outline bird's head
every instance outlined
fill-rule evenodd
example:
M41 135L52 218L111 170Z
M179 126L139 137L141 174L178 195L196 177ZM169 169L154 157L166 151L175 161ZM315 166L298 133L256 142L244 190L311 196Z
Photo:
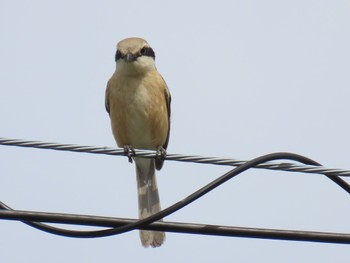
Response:
M140 38L132 37L134 38L128 38L121 41L117 44L117 49L115 59L117 66L117 71L121 73L133 75L131 74L141 74L155 68L155 54L153 50L149 45L144 39Z

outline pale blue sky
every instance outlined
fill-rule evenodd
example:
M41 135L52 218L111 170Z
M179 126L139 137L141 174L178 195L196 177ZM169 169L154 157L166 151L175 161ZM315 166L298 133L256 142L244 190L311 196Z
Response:
M0 137L5 137L104 146L115 146L108 115L103 107L106 82L114 70L115 43L126 37L137 36L147 39L156 52L156 62L172 93L172 129L168 152L248 159L274 151L292 151L313 158L328 167L349 169L350 127L348 122L350 89L350 1L255 1L112 1L0 1ZM137 231L108 238L86 240L63 238L44 233L17 222L0 221L0 248L3 262L249 262L349 262L350 246L340 245L174 234L168 234L166 244L157 250L141 248ZM88 214L136 218L137 212L135 169L125 158L16 148L0 146L1 174L0 200L16 209ZM197 202L170 216L165 220L240 226L341 232L350 233L350 196L323 176L256 170L252 170L227 183ZM167 162L158 177L162 206L167 207L227 171L227 167Z

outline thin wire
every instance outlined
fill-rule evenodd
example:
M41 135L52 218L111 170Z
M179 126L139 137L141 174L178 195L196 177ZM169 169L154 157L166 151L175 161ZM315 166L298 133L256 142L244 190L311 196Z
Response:
M25 147L40 149L45 149L61 151L79 152L97 154L125 156L124 149L108 147L102 147L71 144L65 144L49 142L35 141L16 139L0 137L0 145L10 146ZM302 165L294 163L278 163L270 162L257 165L253 168L258 168L294 172L298 172L318 174L326 174L330 176L350 176L350 170L326 168L327 167L312 165ZM232 166L238 166L244 164L247 160L242 160L226 158L197 156L193 155L171 154L167 154L166 160L173 161L188 162L204 164L208 164ZM156 155L156 151L146 150L135 149L135 156L147 158L154 158Z
M156 222L151 225L142 227L139 229L158 231L164 231L178 233L209 235L220 236L239 237L282 240L318 242L328 243L350 244L350 234L323 232L308 231L288 230L253 228L215 225L173 222ZM100 227L117 227L135 222L135 219L118 218L84 215L53 213L48 213L28 211L12 211L0 210L0 218L8 220L18 220L37 221L49 223L71 224L78 225Z

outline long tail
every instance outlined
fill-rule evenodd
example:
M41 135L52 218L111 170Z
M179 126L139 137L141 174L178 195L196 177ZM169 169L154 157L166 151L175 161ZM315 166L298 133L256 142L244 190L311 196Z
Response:
M137 179L138 192L139 212L139 219L145 218L160 211L161 209L159 196L155 172L155 163L153 159L139 158L135 158ZM159 247L164 243L165 239L165 232L151 231L140 230L140 236L141 242L144 247Z

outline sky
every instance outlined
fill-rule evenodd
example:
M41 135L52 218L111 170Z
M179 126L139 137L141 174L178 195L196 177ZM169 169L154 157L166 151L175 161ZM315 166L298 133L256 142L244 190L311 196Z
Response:
M0 137L89 145L116 147L104 105L105 86L115 67L114 57L116 43L127 37L138 36L146 39L155 51L157 68L167 82L172 95L172 127L168 153L251 159L267 153L286 151L302 154L332 168L350 169L349 152L350 43L350 2L346 0L246 1L135 1L86 1L0 0ZM146 249L141 246L137 231L100 239L76 239L56 236L33 229L19 222L0 220L0 250L4 262L150 262L348 262L350 255L349 245L267 240L168 233L166 243L159 249ZM0 200L15 209L135 218L137 214L137 193L134 167L123 157L119 157L0 146ZM235 226L350 233L350 199L347 193L322 175L283 172L255 169L242 174L185 208L167 217L165 221L186 222ZM158 185L163 209L168 207L228 171L229 167L167 161L158 175Z

